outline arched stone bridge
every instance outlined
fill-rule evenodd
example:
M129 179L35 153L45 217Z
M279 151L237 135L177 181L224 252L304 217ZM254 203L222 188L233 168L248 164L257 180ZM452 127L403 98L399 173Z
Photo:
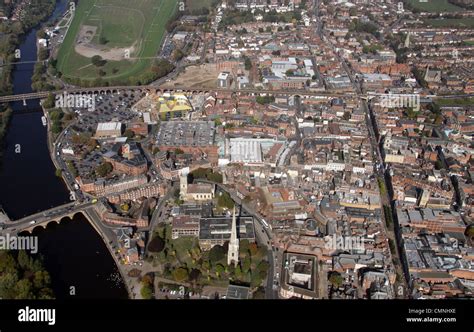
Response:
M11 234L18 234L22 232L33 232L34 229L38 227L42 227L46 229L47 225L52 222L59 223L62 219L67 218L73 219L76 214L81 213L91 222L90 210L93 204L91 203L76 204L75 202L65 204L28 216L18 220L6 223L3 232L7 232Z

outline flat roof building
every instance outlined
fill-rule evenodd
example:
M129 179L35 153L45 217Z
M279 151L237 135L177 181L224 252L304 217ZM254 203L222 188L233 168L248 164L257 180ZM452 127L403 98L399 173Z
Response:
M117 137L121 136L121 132L122 124L119 122L107 122L103 123L98 123L97 129L96 132L96 137L99 138L106 138Z
M283 264L281 282L280 295L284 298L292 298L294 297L308 299L313 299L318 297L317 272L317 261L316 257L308 255L292 253L285 253L283 259Z
M214 144L215 130L215 125L213 121L189 121L185 122L166 122L161 124L157 137L157 143L161 146L173 146L177 147L186 146L208 146Z
M250 291L251 290L247 287L236 285L229 285L227 290L226 299L249 299Z
M200 218L199 242L200 246L203 250L210 250L215 245L223 245L225 242L230 240L232 225L232 216L220 216L222 217ZM245 239L251 242L255 242L255 233L253 217L247 216L237 216L236 220L237 228L237 238L241 240Z

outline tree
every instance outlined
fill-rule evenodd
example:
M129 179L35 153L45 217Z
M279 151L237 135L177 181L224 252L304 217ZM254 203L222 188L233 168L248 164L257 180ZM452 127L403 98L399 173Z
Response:
M218 278L224 273L225 269L223 265L221 264L217 264L215 268L216 275Z
M54 109L49 112L50 119L53 121L56 121L61 120L64 115L64 113L60 110L62 109Z
M210 181L218 183L222 183L223 182L223 178L222 174L215 172L210 172L212 173L207 174L207 179Z
M251 243L248 248L249 251L251 256L253 257L253 256L257 255L258 251L258 247L256 243Z
M37 31L36 35L38 39L42 39L46 38L47 35L46 34L44 30L45 29L41 29Z
M39 61L43 61L47 59L49 55L49 52L47 48L40 48L38 52L38 59Z
M257 96L256 99L257 103L262 104L268 104L275 101L275 97L273 96Z
M99 144L95 139L92 138L88 140L87 145L91 150L95 149Z
M250 269L251 264L251 260L249 256L246 256L242 262L242 271L245 273L247 273Z
M243 239L241 240L240 240L239 244L240 252L245 253L247 253L250 243L249 242L247 239Z
M474 237L474 225L471 225L467 227L466 230L466 235L471 238Z
M245 62L244 60L245 68L246 70L250 70L252 67L252 62L250 58L249 57L245 57Z
M258 289L253 293L252 298L254 299L258 299L262 300L266 298L265 289L264 287L258 287Z
M165 76L174 70L175 66L171 63L168 61L164 59L159 59L161 60L156 61L153 66L152 65L151 71L155 74L153 78L155 80L164 76Z
M49 109L55 107L55 95L51 93L50 93L46 99L47 100L43 101L42 105L45 109Z
M251 287L257 287L261 285L262 279L258 273L253 273L251 276L251 284L250 282Z
M32 286L33 286L30 280L26 279L21 279L16 285L17 290L17 294L16 299L30 299L34 297L32 290Z
M132 130L128 129L126 131L125 129L124 136L127 137L129 139L133 138L135 135L135 134Z
M30 259L30 258L26 252L26 251L21 250L18 254L18 263L20 268L26 270L30 270L32 266L32 262Z
M141 295L143 299L152 299L153 297L153 291L151 285L147 284L143 285L142 286L141 291Z
M163 251L165 244L164 240L159 236L155 236L150 242L148 246L148 250L151 252L156 253Z
M100 177L104 177L111 173L113 169L113 167L111 163L109 162L104 162L96 168L96 172Z
M211 268L211 264L210 261L206 260L202 262L202 267L208 274Z
M175 49L172 56L174 61L176 61L176 62L182 59L185 55L185 53L180 49Z
M219 245L214 245L209 252L209 260L211 263L215 263L220 261L224 259L226 255L226 253L224 247Z
M41 261L31 257L24 251L20 251L16 256L8 251L0 251L0 298L7 299L42 299L53 298L52 290L49 288L50 282L49 274L43 269Z
M223 192L218 198L218 206L221 207L231 209L234 207L234 202L230 196L227 192Z
M91 58L91 60L92 64L97 67L101 67L105 65L106 62L101 56L97 55L96 55Z
M177 282L181 282L186 280L188 277L188 271L187 269L183 267L179 267L172 272L173 277Z
M268 262L266 261L261 261L257 267L257 270L260 274L260 272L264 272L266 274L270 266Z
M237 265L237 267L235 269L235 278L240 280L240 278L241 280L243 276L241 267L239 266L241 265Z
M331 283L335 288L339 288L342 284L343 279L339 272L332 272L329 277L329 280Z
M65 113L63 118L65 122L66 121L70 121L74 119L75 117L74 118L74 113L67 112L69 113Z
M108 43L108 40L105 36L101 36L99 39L99 43L103 45Z
M55 121L54 123L53 121L52 129L51 129L53 134L58 134L62 131L62 127L60 122L59 121Z

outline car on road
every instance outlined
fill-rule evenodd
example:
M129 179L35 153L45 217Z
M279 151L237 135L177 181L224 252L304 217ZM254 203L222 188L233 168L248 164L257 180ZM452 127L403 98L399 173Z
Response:
M33 220L29 223L32 224L36 224L36 220Z

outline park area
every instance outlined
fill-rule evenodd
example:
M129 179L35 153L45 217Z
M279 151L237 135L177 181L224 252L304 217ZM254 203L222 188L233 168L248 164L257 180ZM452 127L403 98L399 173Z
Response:
M227 265L227 244L223 246L215 245L208 251L201 250L198 238L190 236L171 239L171 225L159 225L149 245L150 261L157 268L159 277L182 284L199 293L205 286L218 287L227 287L229 283L246 285L255 290L265 281L270 264L266 261L267 249L245 240L240 240L239 257L239 262L238 266Z
M172 18L177 9L178 0L139 0L135 1L121 0L82 0L78 2L73 21L69 28L65 39L59 51L57 68L65 80L74 84L87 85L87 81L100 81L118 84L136 84L154 75L151 71L165 34L168 20Z
M414 8L424 12L452 12L463 11L464 9L451 3L447 0L425 0L427 1L419 0L407 0L408 3Z
M437 19L428 19L424 20L427 24L435 28L451 28L466 29L470 29L474 28L474 19L470 18L439 18Z
M186 2L186 6L188 10L192 12L193 11L198 10L202 8L206 8L209 9L214 6L215 7L217 2L219 1L213 0L187 0Z

